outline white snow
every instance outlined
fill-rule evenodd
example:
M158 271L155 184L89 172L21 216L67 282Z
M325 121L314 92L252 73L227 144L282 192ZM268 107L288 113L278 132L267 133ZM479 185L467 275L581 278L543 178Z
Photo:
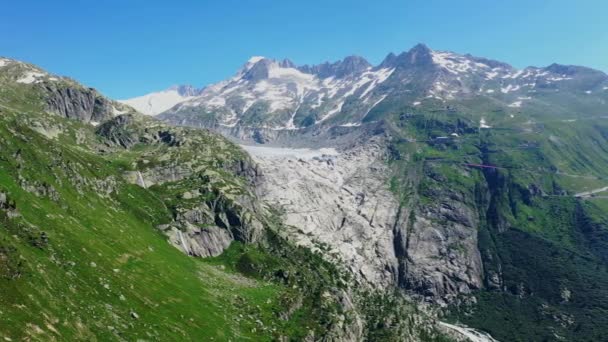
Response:
M486 79L491 80L495 78L497 75L498 77L498 72L494 71L492 71L487 73L486 74Z
M323 103L324 97L325 99L325 94L320 94L322 95L317 96L316 101L315 103L311 105L311 108L315 109L320 107Z
M517 108L521 107L522 103L521 99L520 101L516 101L508 105L510 107Z
M333 115L337 113L341 112L344 102L342 102L344 101L340 102L336 105L329 111L320 119L315 122L315 123L319 123L324 121Z
M178 104L189 100L193 98L192 96L181 96L176 89L169 89L163 91L152 93L138 97L124 100L117 100L120 102L131 106L141 113L152 116L157 115L173 107Z
M511 107L518 108L522 106L523 102L524 101L533 99L530 97L525 97L519 96L516 101L510 104L509 107Z
M573 78L569 77L561 76L563 77L550 77L546 79L549 81L557 81L570 80Z
M211 100L207 102L207 106L208 105L212 107L222 107L226 105L226 99L220 96L218 96L211 99Z
M121 110L123 111L117 109L117 108L113 106L112 108L113 112L113 115L116 116L124 114L128 111L125 110Z
M90 124L93 126L97 126L101 123L94 121L90 121Z
M378 85L384 82L394 71L394 69L384 68L377 71L364 74L364 78L365 77L372 79L372 81L368 87L360 96L360 98L364 98L368 94Z
M357 122L355 123L347 123L339 125L341 127L356 127L361 126L361 123Z
M517 85L514 86L510 84L505 87L502 87L501 90L502 93L507 93L519 90L521 86Z
M315 76L313 75L304 73L294 68L284 68L273 62L269 68L269 78L290 79L296 82L310 82L314 81Z
M420 101L416 101L411 104L414 106L418 106L422 103Z
M249 64L254 64L266 58L262 56L252 56L248 61Z
M486 89L486 93L493 93L496 91L492 89L488 89L487 91Z
M479 124L480 126L478 127L483 128L491 128L491 126L487 125L485 118L481 118Z
M385 99L387 95L386 94L382 96L381 97L381 98L372 104L372 106L367 110L363 116L364 117L374 108L381 102Z
M10 60L2 58L0 58L0 67L3 67L9 64Z
M266 80L264 80L257 83L254 88L254 96L269 103L269 109L271 113L276 111L290 108L295 102L294 96L295 94L290 93L286 86L282 84L277 85Z
M502 77L504 79L515 79L522 75L524 72L524 70L519 70L512 74L508 74Z
M490 68L486 65L481 63L475 62L463 56L462 56L448 52L431 51L433 62L443 68L447 71L453 74L457 74L464 73L468 72L472 70L485 69Z
M45 76L45 74L37 71L27 71L24 76L17 80L16 82L26 84L36 83L39 82L38 78Z
M589 90L588 90L584 92L587 94L591 94L593 92Z

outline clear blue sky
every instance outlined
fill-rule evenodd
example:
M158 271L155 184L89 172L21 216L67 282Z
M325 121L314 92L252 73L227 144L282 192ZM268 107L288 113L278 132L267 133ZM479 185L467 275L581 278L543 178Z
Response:
M191 1L119 0L87 1L61 0L55 1L5 0L0 3L0 55L23 60L39 65L54 73L70 76L115 98L126 98L165 88L173 84L190 84L201 86L229 77L253 54L276 58L288 57L298 64L315 63L336 60L353 53L363 56L373 63L379 63L388 52L402 52L420 41L437 50L449 50L501 60L519 67L548 65L553 62L584 65L608 71L608 1L602 0L423 0L300 0L239 0Z

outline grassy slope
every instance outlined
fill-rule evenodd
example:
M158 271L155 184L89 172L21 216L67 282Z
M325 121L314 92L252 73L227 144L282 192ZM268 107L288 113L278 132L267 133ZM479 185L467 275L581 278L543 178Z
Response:
M32 335L44 339L110 339L119 337L165 339L242 338L249 337L258 339L271 334L260 329L253 333L255 316L236 320L244 308L258 306L266 308L281 291L278 287L263 281L243 281L238 277L232 277L199 260L189 258L167 243L162 235L153 229L154 225L170 219L170 214L164 205L149 191L121 182L112 165L104 159L83 150L51 143L44 137L12 122L1 122L2 135L0 181L2 189L16 205L21 217L14 219L4 218L0 232L4 260L14 268L0 280L3 325L0 329L5 336L16 338ZM69 174L63 175L65 165L76 165L80 175L88 179L105 179L113 175L118 181L117 191L105 198L86 186L80 195L71 183ZM56 201L24 191L18 184L18 174L32 184L49 184L56 190L60 199ZM18 131L27 139L19 139L9 131ZM49 242L39 243L42 232ZM22 162L18 162L14 155L18 152ZM133 318L131 312L136 313L139 318Z

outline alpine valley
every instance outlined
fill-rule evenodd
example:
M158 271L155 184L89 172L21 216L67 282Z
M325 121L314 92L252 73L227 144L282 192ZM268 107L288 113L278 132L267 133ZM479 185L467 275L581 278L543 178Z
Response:
M113 100L69 78L53 75L31 64L0 57L0 337L7 341L482 341L604 341L608 332L608 74L589 68L556 64L519 70L503 62L428 48L421 44L401 54L390 54L376 67L357 55L332 63L299 66L291 61L252 57L233 77L206 87L179 86L127 100Z

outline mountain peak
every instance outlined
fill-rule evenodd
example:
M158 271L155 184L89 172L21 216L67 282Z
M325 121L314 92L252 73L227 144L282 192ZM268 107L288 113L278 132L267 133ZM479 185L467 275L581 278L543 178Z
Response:
M174 85L167 89L171 91L175 91L181 96L187 97L190 96L195 96L199 94L201 90L194 87L195 86L189 85Z
M269 76L269 70L274 61L266 58L263 58L258 60L252 65L247 68L242 78L248 80L255 82L263 79L267 79Z
M382 67L401 67L430 65L433 64L433 59L432 57L433 51L424 44L419 43L406 52L404 52L398 55L391 53L385 57L384 61L379 65Z
M419 43L417 44L408 51L410 52L427 53L431 53L433 50L430 49L426 44L422 43Z
M249 64L255 64L261 60L266 59L265 57L261 56L253 56L249 58L247 62Z
M412 65L428 65L433 63L433 59L432 55L433 51L424 44L419 43L412 48L403 56L408 63Z
M327 62L316 65L305 65L298 68L300 71L311 74L314 74L321 78L333 77L340 78L350 75L359 73L368 69L372 66L367 60L362 57L353 55L332 63Z

